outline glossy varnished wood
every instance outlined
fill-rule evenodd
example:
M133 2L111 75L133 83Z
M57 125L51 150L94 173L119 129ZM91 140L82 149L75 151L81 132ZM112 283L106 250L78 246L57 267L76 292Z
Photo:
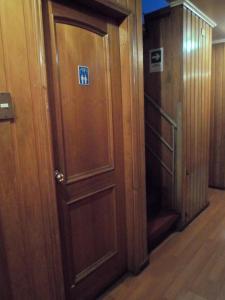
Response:
M78 3L84 4L92 9L97 12L103 13L104 15L112 17L120 22L121 21L128 16L131 12L131 11L127 5L127 1L125 0L112 0L108 1L102 0L77 0Z
M60 254L58 240L58 223L55 217L56 207L54 200L54 192L52 182L52 173L50 140L47 117L47 106L45 90L46 81L43 60L43 46L40 31L39 15L40 11L40 1L18 1L14 2L0 1L0 61L2 67L0 73L0 91L10 91L15 106L16 118L14 122L0 122L1 172L0 204L1 264L1 281L0 298L5 300L12 299L63 299L63 286Z
M119 33L118 25L110 19L87 10L74 6L69 6L48 1L48 11L44 10L44 14L50 16L45 19L45 31L46 51L48 55L47 63L50 107L51 111L54 147L54 162L55 168L64 174L65 183L56 185L61 233L66 291L69 299L93 299L97 294L114 280L127 271L126 215L124 173L123 130L122 99L120 70ZM80 85L78 69L79 65L89 67L89 84L85 86Z
M0 123L1 136L0 140L2 157L4 157L0 172L2 177L0 188L1 209L0 234L1 238L0 261L0 293L1 299L38 299L64 299L64 294L60 248L53 173L52 152L48 98L46 91L46 75L41 6L43 2L39 0L25 1L9 1L1 0L0 17L1 21L0 30L0 61L2 67L0 71L0 82L1 90L11 92L13 101L16 105L16 123ZM93 10L116 19L121 24L119 31L121 60L124 77L124 83L122 87L124 132L126 200L127 214L128 260L128 269L133 272L137 272L147 263L146 230L144 145L143 122L142 40L142 21L141 2L135 0L107 1L88 1L81 2ZM101 8L97 10L93 2L100 4Z
M124 119L124 140L125 162L126 205L127 207L127 218L128 258L128 267L129 271L136 273L140 272L144 266L148 265L147 247L147 223L145 181L145 159L144 136L144 94L143 71L143 42L142 19L142 8L141 1L137 0L120 0L120 3L126 5L133 13L120 25L120 44L121 62L123 77L122 94Z
M225 100L225 91L224 86L225 74L224 70L225 62L225 43L213 45L212 52L212 76L211 111L210 134L210 149L209 172L209 185L215 187L225 189L225 159L224 155L225 147L224 128Z
M145 92L153 98L156 102L175 122L177 118L177 102L180 101L181 95L181 90L180 86L182 82L182 78L180 76L182 62L179 58L180 52L182 48L182 12L183 8L181 6L173 9L167 8L155 13L150 14L145 16L146 24L146 32L144 35L144 64L145 86ZM164 71L160 72L150 73L149 49L164 47ZM153 85L156 88L152 88ZM175 80L176 86L174 83Z
M155 13L146 16L146 32L144 35L144 65L145 93L150 96L155 103L167 114L174 124L178 124L178 106L180 105L182 97L182 78L181 74L182 60L179 59L182 47L182 7L178 7L172 10L167 8ZM178 205L175 199L175 180L173 172L177 162L177 157L173 167L174 154L173 147L174 149L173 141L177 136L177 131L169 121L167 120L146 100L145 102L146 140L146 154L147 182L147 198L151 197L151 189L155 189L160 190L163 208L172 208L177 209ZM164 72L150 73L149 49L155 49L164 47ZM161 138L160 140L149 127L149 124ZM157 160L152 154L152 150L158 156ZM162 139L168 143L169 147L162 142Z
M213 31L213 40L219 40L224 38L225 31L225 27L224 16L223 12L225 8L225 4L223 1L217 0L211 2L211 0L204 0L206 1L198 0L193 0L192 3L198 7L207 15L213 20L217 23L217 25Z
M175 137L176 143L175 166L176 166L175 181L172 181L171 176L162 164L171 167L172 153L164 150L165 146L159 139L154 139L149 132L148 123L152 125L159 135L171 145L171 134L169 121L165 126L165 121L157 112L152 113L152 105L146 100L146 141L162 161L161 166L147 150L146 160L148 172L153 175L153 180L161 186L165 206L177 210L181 215L181 225L185 225L207 206L207 189L209 142L209 127L211 68L211 51L212 29L206 22L189 9L181 5L171 9L164 9L157 13L153 13L146 17L147 31L144 41L145 65L145 91L173 121L177 126ZM160 73L149 73L149 49L164 47L164 71ZM151 164L155 166L155 170L151 168ZM170 193L175 187L175 193Z
M177 299L182 300L223 300L225 293L224 285L225 281L225 265L224 260L225 240L224 235L225 221L225 192L210 189L209 194L210 206L199 217L181 233L175 233L151 254L151 264L142 274L135 278L129 277L125 279L119 284L115 286L105 295L100 299L119 300L128 299L135 300L173 300Z
M193 219L199 212L207 206L208 202L207 192L208 180L208 167L209 145L210 101L211 65L211 37L212 31L209 25L203 21L192 12L185 8L184 11L184 38L183 42L184 64L184 111L185 113L183 125L184 135L183 144L185 155L183 175L184 191L182 197L184 201L184 218L186 223Z

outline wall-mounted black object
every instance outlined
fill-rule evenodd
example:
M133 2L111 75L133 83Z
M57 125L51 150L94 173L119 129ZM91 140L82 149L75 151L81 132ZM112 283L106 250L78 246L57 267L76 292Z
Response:
M15 119L15 115L14 110L10 93L4 92L0 92L0 121L9 120L13 120Z

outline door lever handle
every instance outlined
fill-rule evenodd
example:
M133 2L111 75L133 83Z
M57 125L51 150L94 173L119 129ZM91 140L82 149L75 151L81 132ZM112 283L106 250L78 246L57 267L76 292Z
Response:
M64 174L62 173L58 170L56 170L55 173L55 178L58 184L59 183L63 183L65 180Z

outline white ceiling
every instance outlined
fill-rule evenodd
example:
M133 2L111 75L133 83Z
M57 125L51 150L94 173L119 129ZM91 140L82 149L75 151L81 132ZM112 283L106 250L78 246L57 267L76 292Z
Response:
M214 21L217 23L217 27L213 30L213 40L224 39L225 39L225 0L192 0L191 2L195 5Z
M217 23L217 27L213 29L213 40L216 40L225 39L225 0L189 0L210 18L215 22ZM174 0L167 0L169 2Z

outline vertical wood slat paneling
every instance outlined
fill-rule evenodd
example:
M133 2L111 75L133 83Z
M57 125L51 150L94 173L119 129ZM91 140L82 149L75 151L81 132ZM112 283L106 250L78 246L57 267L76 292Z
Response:
M213 45L212 52L212 84L211 99L210 132L210 148L209 171L209 185L213 187L224 189L225 187L225 137L224 133L225 121L225 62L225 43L222 43Z
M210 100L209 96L210 75L211 71L210 64L211 34L212 28L197 15L186 7L181 6L149 15L146 19L149 23L147 30L144 49L145 63L145 92L157 101L158 105L177 122L177 169L177 197L171 201L166 199L170 207L178 210L182 216L181 226L186 224L190 221L207 206L207 184L208 168L209 122ZM165 54L164 73L149 74L149 49L164 47ZM179 24L183 29L181 33L173 31L171 24L176 23L177 28L181 19L183 26ZM158 117L159 126L161 135L163 134L161 123ZM153 167L150 163L150 172L154 173ZM181 114L176 113L179 109L179 103L181 107ZM167 63L167 54L170 58L170 62ZM176 74L176 66L179 66L179 70ZM182 40L180 48L178 40ZM147 156L151 164L153 160ZM182 173L182 181L178 177ZM179 12L180 8L180 17L175 12ZM170 32L174 33L170 38ZM181 85L181 93L178 92ZM146 120L151 124L151 120ZM172 76L173 80L169 81ZM166 26L162 26L165 22Z
M215 74L216 61L216 57L218 57L217 48L223 46L223 44L219 45L218 43L217 45L213 45L212 50L212 74L211 89L212 87L211 94L211 104L210 125L210 149L209 170L209 184L210 186L214 186L217 180L219 184L219 181L216 176L217 176L217 170L218 172L217 163L217 157L219 157L215 155L215 151L219 148L214 146L214 144L217 139L219 127L217 124L218 118L218 116L220 116L221 111L219 99L218 99L215 104L215 96L217 91L216 88L215 84L219 81L219 74L220 74L219 70L221 65L222 65L220 61L220 63L217 67L216 73ZM215 118L216 104L219 109L218 110L217 118ZM214 129L217 128L217 130ZM216 74L217 76L214 75Z
M0 298L5 300L14 299L63 299L62 289L63 285L59 249L59 245L56 241L57 237L57 223L55 217L56 206L54 200L54 192L50 190L53 185L50 176L52 170L48 131L45 117L47 109L44 97L44 82L41 74L43 65L40 60L39 42L36 37L40 34L37 22L38 1L3 1L0 4L0 91L10 91L15 106L16 118L14 122L0 122L0 138L1 160L0 174L1 178L0 189L0 216L1 242L0 261L4 260L4 270L0 267L0 278L4 273L4 280L9 279L3 286L1 280ZM47 224L48 220L56 230L52 237ZM62 281L54 282L54 272L57 272L57 276ZM47 240L52 242L47 254ZM51 208L51 217L47 214ZM57 255L58 260L54 260Z
M1 242L0 251L0 297L5 300L8 299L12 299L12 293L10 285L10 279L9 268L7 260L6 246L3 244L4 238L3 233L8 224L3 221L2 220L2 215L8 211L8 206L6 202L1 199L8 199L8 202L12 202L14 193L15 193L14 186L10 186L6 183L13 179L9 176L12 172L14 163L12 152L12 143L11 126L10 122L5 122L4 124L0 124L0 132L1 160L0 177L1 175L0 188L1 201L0 214L0 238ZM5 56L4 54L1 24L1 15L0 18L0 66L1 64L0 73L0 91L6 91L7 89L6 77L5 68ZM3 161L5 164L3 165ZM4 170L2 166L4 166Z
M144 63L145 67L144 72L146 84L145 85L145 92L152 97L161 108L176 122L177 116L177 102L179 102L181 97L181 91L180 87L182 83L182 79L180 75L181 67L182 63L180 53L181 55L182 41L182 7L177 7L169 11L165 10L161 15L153 14L146 18L147 29L146 38L144 38L144 55L145 59ZM149 69L150 65L149 60L149 49L152 47L157 48L164 47L165 51L164 52L164 72L149 73Z
M209 121L207 124L207 135L208 133L207 140L207 148L206 167L206 171L207 169L205 180L205 185L208 187L209 181L209 151L210 131L210 126L211 122L210 117L212 107L211 104L211 90L212 70L212 30L209 26L208 28L208 52L209 50L208 57L208 70L209 70L207 74L208 80L208 112L207 117ZM208 200L209 194L208 188L206 190L206 198L205 196L206 205L208 204Z
M207 204L207 187L208 165L209 141L209 124L210 102L210 89L209 91L211 68L210 52L211 46L211 27L188 9L184 9L184 23L186 23L184 37L184 93L186 96L184 100L186 119L184 134L186 134L186 175L184 178L184 185L186 185L184 197L185 201L185 224L191 221L199 212L205 208Z
M128 254L128 270L135 273L139 272L148 262L147 241L147 224L145 184L145 162L144 139L144 129L143 74L143 49L142 14L142 8L141 1L137 0L118 0L120 4L126 6L132 13L129 17L124 20L120 27L121 50L121 59L123 78L122 90L124 118L125 162L125 177L126 187L127 209L128 244L129 253Z
M0 90L10 91L16 106L16 123L0 122L0 146L1 150L0 191L0 299L4 300L17 299L51 299L64 300L63 283L59 243L52 160L51 138L49 132L49 117L46 87L41 7L42 0L18 0L12 1L0 0ZM126 166L127 204L130 216L129 225L129 271L138 272L148 261L146 231L144 145L143 128L143 102L142 41L141 2L137 0L120 0L115 1L133 12L120 26L121 50L123 59L123 72L126 82L123 86L123 100L125 121L124 125L126 136L125 146L127 151Z
M4 53L5 75L7 84L4 88L5 91L10 91L16 106L16 112L17 118L16 123L1 123L1 153L3 153L5 160L1 164L1 170L5 172L0 176L7 181L3 181L3 190L8 188L7 194L1 194L1 219L4 236L4 244L6 248L8 261L8 267L11 278L11 287L13 292L13 297L16 299L36 298L32 291L33 277L30 267L29 261L32 257L32 253L27 252L27 244L24 243L25 236L29 239L24 220L26 214L35 216L32 210L28 209L29 205L25 199L29 200L30 204L39 197L36 187L36 180L31 179L36 173L31 174L28 169L36 171L34 153L30 150L34 148L32 121L30 120L31 112L31 105L26 101L30 100L26 52L25 34L23 8L21 1L11 2L1 1L1 6L0 10L2 38ZM25 176L33 181L34 187L32 195L30 192L30 184L25 191L21 182ZM11 67L13 63L25 67L16 69ZM26 110L25 114L26 118L21 119L22 109ZM16 19L12 12L16 10L17 12ZM15 32L17 36L16 45L14 36ZM28 130L31 130L32 136L28 135ZM27 162L33 160L28 166ZM30 223L30 229L34 226ZM37 192L36 199L34 196ZM25 282L27 283L24 289ZM24 131L22 136L22 129ZM27 269L25 265L29 266Z
M199 120L199 141L200 145L199 150L199 162L200 166L203 164L202 156L203 146L203 137L201 133L202 131L203 121L201 117ZM200 103L199 104L199 112L200 114L202 110L203 112L203 107L202 103L203 97L203 91L202 84L204 79L204 75L203 72L199 72L199 99L201 99ZM203 58L202 53L204 40L205 39L201 38L201 32L200 30L199 49L199 67L201 71L203 68ZM203 169L201 166L199 170L199 181L198 198L202 196L203 190L202 180L204 175ZM205 24L201 19L200 22L200 28L204 28ZM198 211L201 210L200 203L198 203Z
M191 88L190 90L191 81L190 76L186 75L190 73L191 66L190 55L190 51L187 49L189 41L191 41L192 34L190 28L191 30L191 16L186 8L184 8L183 27L184 34L183 49L183 53L184 65L183 63L184 81L183 91L184 95L183 114L184 120L183 118L184 123L190 122L189 118L192 116L191 111L192 105L190 105L191 97ZM182 192L186 194L186 206L189 210L190 196L189 192L191 183L191 177L186 175L190 172L191 163L190 148L190 143L186 143L186 147L182 150L185 152L182 156L184 165L182 174L186 180L186 184L183 184L183 190ZM184 141L191 139L191 126L183 126L183 137ZM183 203L182 216L182 220L186 219L185 218L185 211Z
M182 97L181 94L182 78L180 73L182 66L182 62L179 55L182 51L182 7L177 7L171 10L163 10L161 14L154 13L146 17L146 33L144 37L144 63L145 91L162 110L177 124L178 119L178 108L180 105ZM149 191L147 195L148 202L151 202L151 197L158 197L161 202L163 208L179 210L181 206L180 199L177 199L175 189L175 182L179 179L176 173L172 175L168 172L167 167L171 170L171 161L173 161L173 151L169 151L165 156L165 146L159 138L153 138L148 125L149 123L162 139L166 140L172 148L173 147L172 134L173 126L153 108L151 103L146 98L145 105L146 137L146 156L147 178L147 190ZM149 58L149 50L155 48L164 47L164 72L150 73L149 70L150 63ZM175 139L177 141L177 131L174 127ZM175 170L177 163L177 157L175 157ZM158 158L151 153L152 151L156 154ZM149 211L151 209L149 204Z

